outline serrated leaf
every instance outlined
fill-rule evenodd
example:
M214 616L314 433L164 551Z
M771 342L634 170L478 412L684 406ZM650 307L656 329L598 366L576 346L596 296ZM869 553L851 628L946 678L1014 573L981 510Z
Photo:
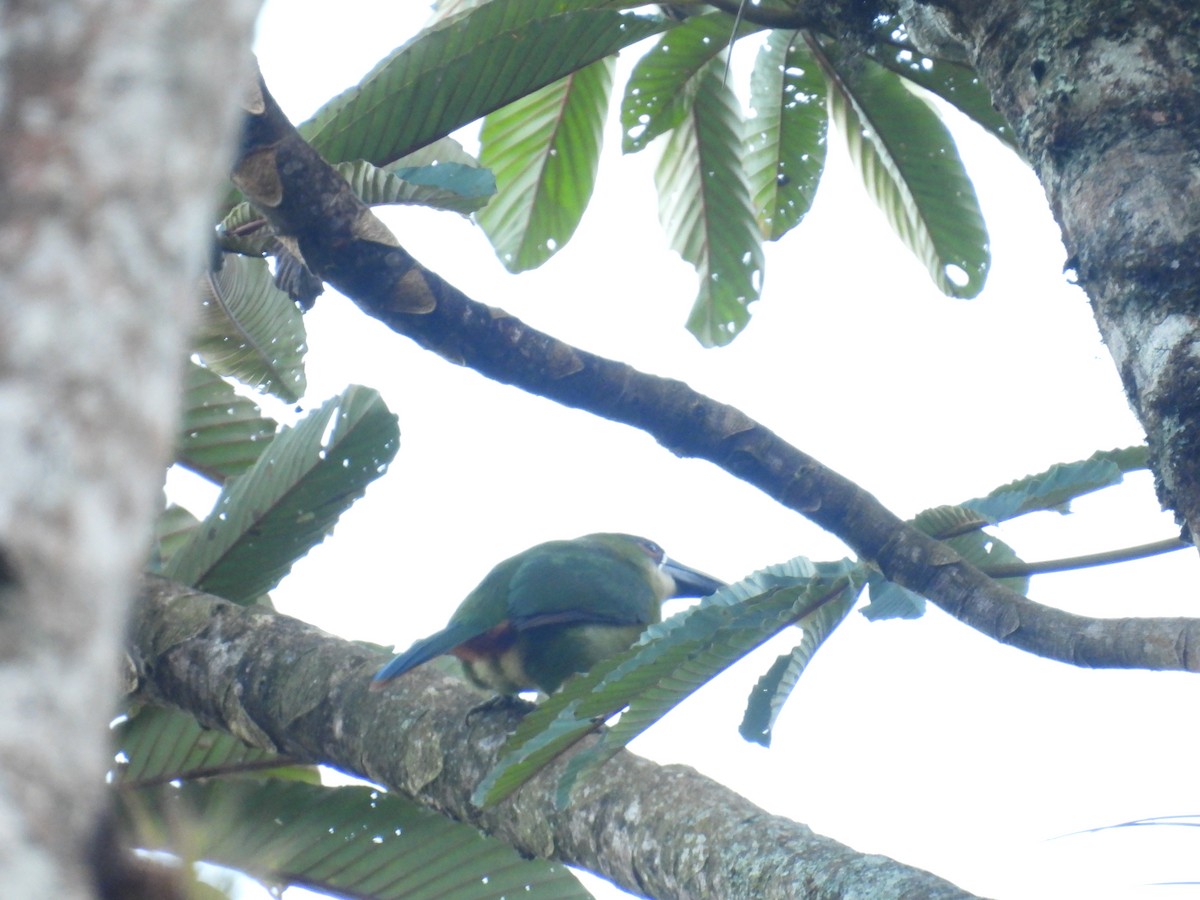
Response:
M772 31L758 54L751 78L751 109L754 114L747 122L745 167L758 223L763 237L776 241L802 220L810 208L824 169L827 125L825 81L815 60L797 32Z
M466 214L482 208L496 191L495 177L487 169L451 162L419 166L395 164L382 168L360 160L338 163L334 167L358 197L371 206L394 204L419 205Z
M882 65L954 106L990 133L1014 150L1018 149L1013 129L995 107L989 93L974 70L962 64L927 56L906 42L900 45L892 41L881 41L870 47L871 56ZM882 36L897 35L906 38L906 32L898 17L877 21L873 30Z
M295 886L340 896L395 900L487 900L507 896L551 900L582 900L591 896L564 865L522 858L514 848L422 807L402 796L360 786L334 787L271 779L235 778L121 792L124 817L136 831L142 846L235 868L278 888Z
M993 522L998 522L1031 512L1049 510L1068 512L1070 501L1085 494L1120 483L1124 472L1139 468L1137 460L1145 457L1136 451L1145 450L1137 447L1111 451L1099 451L1087 459L1070 463L1056 464L1043 472L1020 479L995 489L986 496L970 500L963 504Z
M596 742L572 757L558 793L561 803L578 777L606 760L716 674L813 610L836 599L844 590L855 591L855 567L848 562L815 565L801 558L756 574L722 590L689 609L649 629L632 649L609 659L569 681L522 721L506 743L496 766L477 788L473 800L479 805L492 805L517 789L554 758L619 711L620 717Z
M286 294L276 288L266 262L260 259L224 254L221 271L208 273L202 282L201 315L193 347L208 368L220 375L233 377L253 387L273 394L289 402L298 401L307 387L302 360L306 351L305 329L301 312Z
M499 193L476 216L505 267L515 273L540 266L570 240L590 199L594 186L616 59L609 56L488 115L481 129L481 161L495 173Z
M977 530L992 523L990 519L965 506L946 505L924 510L911 520L912 524L926 534L940 540Z
M273 438L277 425L274 419L264 415L256 403L237 394L234 388L212 371L195 363L189 363L184 377L183 411L176 451L177 463L217 483L222 483L229 477L243 472L253 464Z
M673 249L696 268L700 282L699 292L686 326L705 347L730 343L749 321L749 305L759 297L764 263L761 240L741 159L743 127L737 100L722 79L721 66L711 64L699 78L696 95L686 118L671 132L655 174L659 198L659 214Z
M714 59L723 58L734 37L732 16L719 12L690 17L666 33L636 64L627 82L621 108L623 153L641 151L656 137L673 129L683 121L693 103L702 73ZM744 24L738 28L738 38L760 30L761 26Z
M269 254L277 239L274 232L263 215L247 200L233 203L218 224L216 231L216 243L225 253L238 254L250 257L262 257Z
M858 594L852 591L845 591L840 597L822 606L796 623L803 631L803 639L790 653L781 655L756 684L750 695L739 732L745 740L769 747L774 725L787 699L814 655L854 606Z
M224 732L203 728L190 714L153 706L144 706L114 729L120 760L113 772L114 782L124 785L145 785L180 779L206 777L222 772L249 768L288 765L290 761L274 753L251 746Z
M301 134L330 162L361 159L383 166L513 101L665 28L661 21L608 8L614 4L576 0L495 0L441 19L384 59L357 85L328 103L300 128Z
M923 264L939 289L951 297L972 298L982 290L990 263L987 234L975 191L962 165L953 140L933 105L907 88L899 77L866 57L844 55L831 45L822 47L813 40L809 44L827 77L829 110L870 195L898 237Z
M353 386L290 428L283 428L251 469L227 482L211 513L185 546L171 558L163 573L169 578L236 602L247 602L268 591L286 575L293 563L329 534L341 513L363 494L367 485L384 472L399 446L397 420L374 390Z

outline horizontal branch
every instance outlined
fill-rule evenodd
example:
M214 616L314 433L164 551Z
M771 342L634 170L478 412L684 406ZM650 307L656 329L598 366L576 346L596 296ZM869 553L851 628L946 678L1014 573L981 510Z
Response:
M137 698L186 710L203 723L298 761L324 764L401 791L454 818L469 823L531 855L558 860L596 872L633 892L660 897L893 897L956 898L971 896L933 875L877 855L862 854L790 820L769 814L739 795L684 766L662 766L623 751L575 789L569 808L556 808L555 791L565 758L543 772L509 799L486 811L471 806L471 792L495 763L503 741L521 714L517 708L480 708L481 697L460 681L421 667L393 683L387 691L369 691L370 678L389 657L378 648L339 639L301 621L260 608L244 608L148 575L130 627L130 651L138 682Z
M737 409L704 396L680 381L653 376L563 343L508 314L474 301L414 260L346 183L301 139L264 87L249 119L233 180L261 209L277 232L295 239L309 267L372 316L422 346L493 379L645 431L676 455L708 460L838 536L863 559L874 562L888 578L924 596L961 621L996 640L1040 656L1080 666L1200 671L1200 618L1096 619L1040 605L996 582L941 543L898 518L869 493L790 444Z

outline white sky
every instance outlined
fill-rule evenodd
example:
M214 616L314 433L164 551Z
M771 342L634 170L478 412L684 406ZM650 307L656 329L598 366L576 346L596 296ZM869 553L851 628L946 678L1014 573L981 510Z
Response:
M682 327L696 290L695 275L665 245L653 197L652 154L622 159L614 120L594 203L572 243L539 272L511 277L497 262L480 230L457 216L417 210L388 211L385 218L415 257L476 299L503 308L569 343L675 378L742 410L869 490L900 515L971 497L1051 464L1142 440L1084 299L1060 274L1065 255L1037 182L1015 157L970 125L956 126L991 229L994 263L989 286L977 301L947 300L894 238L864 193L836 138L816 206L803 226L767 251L765 291L747 331L728 349L703 351ZM1005 898L1175 898L1198 890L1147 884L1200 878L1195 829L1130 829L1071 837L1070 832L1147 816L1200 812L1200 789L1194 779L1196 680L1180 674L1078 670L1001 647L934 610L918 621L871 624L855 613L818 655L784 712L769 751L743 742L735 732L748 690L789 637L727 673L633 745L644 756L694 766L764 806L855 847L919 865L982 895ZM707 463L677 460L639 432L525 394L448 364L368 319L337 295L325 294L309 317L309 408L353 381L378 388L401 420L402 444L392 468L275 595L280 608L341 635L401 645L436 629L493 563L538 541L609 529L646 534L678 559L730 580L789 557L840 558L841 542ZM425 4L342 0L337 6L297 1L266 5L258 50L268 84L295 122L357 78L425 21ZM1136 544L1177 533L1169 517L1159 513L1148 475L1076 504L1075 516L1038 515L1003 532L1029 560ZM1177 555L1093 572L1035 578L1032 598L1092 615L1195 614L1196 554Z

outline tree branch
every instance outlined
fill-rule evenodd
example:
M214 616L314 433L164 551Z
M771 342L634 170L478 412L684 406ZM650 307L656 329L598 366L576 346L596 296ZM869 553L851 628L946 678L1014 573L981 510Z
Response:
M879 856L862 854L782 817L770 815L721 785L683 766L660 766L624 751L577 788L568 809L556 808L554 793L565 759L549 768L508 800L486 811L470 805L471 791L494 764L505 737L521 714L512 708L479 709L480 695L458 681L425 668L414 670L381 693L368 691L371 676L389 656L379 649L335 638L301 621L258 608L244 608L148 575L130 629L130 649L138 679L137 698L183 708L204 723L300 761L326 764L414 796L451 817L475 825L525 853L560 860L603 875L628 890L658 897L782 897L804 892L807 897L892 896L955 898L971 896L931 874Z
M1185 549L1192 549L1193 545L1179 538L1170 538L1159 541L1144 544L1070 557L1030 562L1000 563L983 567L983 571L994 578L1018 577L1062 572L1137 560Z
M1039 605L997 583L942 544L901 520L863 489L791 445L738 410L700 394L681 382L642 373L627 365L587 353L533 329L503 311L477 303L416 262L346 183L300 138L262 84L248 120L234 181L262 210L276 230L295 239L309 267L371 315L422 346L493 379L645 431L676 455L707 459L838 536L866 560L874 561L888 578L928 598L955 617L996 640L1041 656L1081 666L1200 670L1200 620L1180 618L1094 619Z

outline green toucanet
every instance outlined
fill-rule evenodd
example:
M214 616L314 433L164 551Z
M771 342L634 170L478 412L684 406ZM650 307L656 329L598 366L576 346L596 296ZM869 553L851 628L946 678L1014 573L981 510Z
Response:
M724 583L668 559L657 543L626 534L601 533L540 544L499 563L463 601L442 631L416 642L409 650L390 661L374 678L373 689L434 657L450 653L460 659L467 677L479 686L507 695L535 688L550 694L570 675L588 670L596 663L631 646L647 626L661 620L661 604L667 598L708 596Z

